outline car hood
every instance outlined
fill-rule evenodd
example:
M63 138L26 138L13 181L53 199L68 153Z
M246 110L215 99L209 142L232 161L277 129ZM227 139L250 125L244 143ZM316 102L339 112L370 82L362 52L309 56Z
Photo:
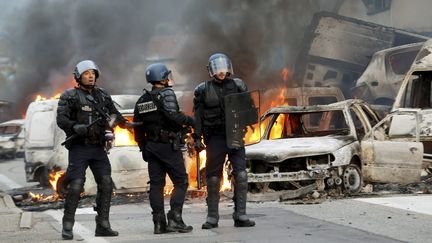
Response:
M263 160L269 162L279 162L291 158L324 154L333 152L346 145L355 141L355 138L351 136L326 136L324 137L291 138L287 139L269 140L263 140L256 144L246 146L246 158L248 159Z
M1 143L10 141L10 139L14 136L10 135L11 136L7 135L9 136L4 135L2 136L0 136L0 141Z

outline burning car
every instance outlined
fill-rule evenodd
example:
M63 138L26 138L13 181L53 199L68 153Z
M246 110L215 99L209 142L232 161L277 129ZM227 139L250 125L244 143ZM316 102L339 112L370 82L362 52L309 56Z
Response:
M261 119L261 125L263 132L261 139L258 143L246 146L246 156L248 163L248 180L252 191L264 192L270 188L276 190L298 190L306 187L320 190L337 187L341 188L348 193L357 193L362 189L363 179L370 181L384 181L402 183L406 183L420 179L423 145L417 141L397 141L392 134L382 135L380 140L373 136L381 132L386 133L388 127L383 128L385 122L380 122L376 114L368 104L359 100L348 100L326 105L304 106L281 106L273 108L264 113ZM403 176L407 171L414 176L404 178ZM415 127L410 127L407 132L417 131ZM385 119L391 121L391 117ZM410 125L415 126L415 122Z
M0 124L0 157L11 158L20 157L24 155L24 129L23 131L24 119L16 119L18 120L13 120L5 122Z
M58 99L37 100L30 104L26 113L25 132L25 168L27 181L37 181L44 185L48 185L48 173L52 171L66 170L68 162L68 154L66 148L60 144L66 139L65 134L56 124L56 112L58 104ZM147 171L147 163L143 162L142 157L138 147L134 141L133 130L116 127L114 129L115 139L109 152L108 156L111 162L113 182L116 190L142 191L147 189L148 174ZM135 102L138 100L139 96L135 95L113 95L112 98L117 108L124 117L132 121ZM92 173L87 171L88 180L86 180L85 191L88 195L96 192L96 183L91 179Z

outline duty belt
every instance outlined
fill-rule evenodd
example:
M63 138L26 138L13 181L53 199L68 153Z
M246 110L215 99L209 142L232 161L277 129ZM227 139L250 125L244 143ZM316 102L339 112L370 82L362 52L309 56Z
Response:
M155 142L168 143L174 142L173 141L174 138L175 140L178 136L178 134L172 131L160 130L160 131L158 134L157 132L148 134L148 139Z

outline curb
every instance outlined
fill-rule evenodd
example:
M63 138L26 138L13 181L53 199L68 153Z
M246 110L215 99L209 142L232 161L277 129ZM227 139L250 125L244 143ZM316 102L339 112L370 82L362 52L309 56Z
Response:
M20 220L19 225L20 229L30 229L32 226L32 218L33 214L30 212L23 212L21 209L17 208L11 197L7 194L3 192L0 192L0 201L3 201L3 203L0 202L0 213L7 214L19 214L20 218ZM6 207L2 207L3 204Z

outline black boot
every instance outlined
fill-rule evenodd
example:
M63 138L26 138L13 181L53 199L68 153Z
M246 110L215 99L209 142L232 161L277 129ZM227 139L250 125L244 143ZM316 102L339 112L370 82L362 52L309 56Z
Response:
M218 212L218 207L220 196L219 192L220 186L220 179L217 177L211 177L207 178L207 194L208 194L206 199L208 210L206 221L202 226L202 229L206 229L217 228L218 226L219 215Z
M62 221L62 238L65 240L73 240L73 231L72 231L75 220L74 219L75 213L79 203L80 195L83 187L84 181L83 179L77 179L70 182L68 187L68 191L65 199L64 210L64 215Z
M190 232L194 229L192 228L194 227L186 225L183 221L182 216L182 209L176 208L178 209L172 209L167 213L168 223L167 230L175 232L186 233Z
M234 224L235 227L251 227L255 226L255 222L249 219L249 218L246 214L247 188L248 190L247 177L247 171L241 171L234 177L235 181L234 182L234 198L233 198L235 206L234 209L235 210L233 214Z
M103 176L97 180L98 186L97 194L96 199L96 206L95 210L99 214L95 217L96 225L95 236L117 236L120 234L116 231L112 230L110 225L109 218L109 213L111 201L112 189L113 191L111 176Z
M154 231L154 234L160 234L172 232L174 232L169 229L167 229L167 224L165 214L164 212L153 212Z

